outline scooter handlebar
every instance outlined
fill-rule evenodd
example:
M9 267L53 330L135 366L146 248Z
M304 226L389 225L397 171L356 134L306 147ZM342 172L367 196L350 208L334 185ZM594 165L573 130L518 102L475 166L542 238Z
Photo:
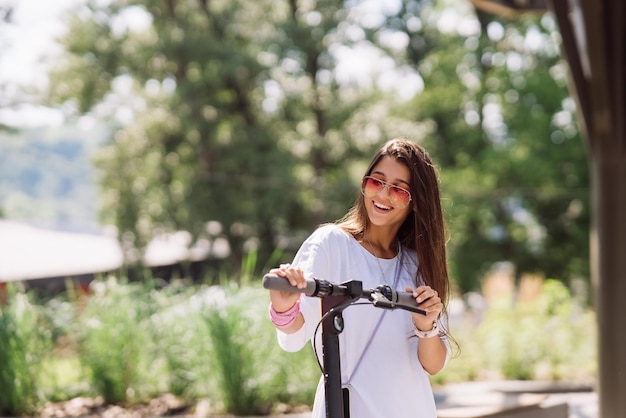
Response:
M294 293L302 293L308 296L324 297L331 295L345 295L347 292L347 287L343 284L335 284L325 280L315 279L307 279L305 288L300 288L291 285L287 279L283 277L275 275L268 274L263 277L263 287L269 290L275 290ZM367 290L362 290L361 294L356 296L372 301L375 306L391 309L398 308L426 315L425 311L420 309L412 293L395 291L389 286L379 286L378 288Z

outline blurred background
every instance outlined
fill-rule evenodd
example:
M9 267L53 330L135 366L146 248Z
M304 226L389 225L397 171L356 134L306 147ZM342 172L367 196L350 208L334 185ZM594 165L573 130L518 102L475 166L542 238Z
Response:
M41 335L23 335L7 326L7 340L36 341L44 377L28 372L24 378L41 389L26 397L16 384L13 396L0 399L0 412L40 412L47 402L68 400L80 394L127 406L172 393L184 407L214 412L253 413L294 410L311 401L319 371L306 354L298 357L309 369L296 380L285 368L284 353L275 352L276 371L258 371L259 354L251 350L248 365L222 357L235 346L247 353L249 342L273 347L273 332L265 323L266 295L258 284L266 269L291 259L304 238L320 223L338 220L355 200L360 179L374 151L388 139L404 135L425 146L438 166L449 235L448 254L453 290L450 312L451 328L463 351L433 384L504 379L541 380L593 386L595 371L595 315L591 309L589 253L589 180L587 152L576 122L576 103L568 91L567 65L560 53L561 40L554 17L544 9L508 16L488 14L464 0L331 1L244 1L68 0L51 2L2 0L0 4L0 286L4 321L33 321ZM101 354L119 336L118 347L139 344L132 353L114 360ZM241 342L234 336L241 323L263 330ZM163 321L175 321L178 314L188 318L164 336ZM108 325L125 323L127 330L108 330L105 311L119 314ZM17 302L29 304L38 317L25 318ZM21 356L5 349L18 372ZM250 398L229 400L229 388ZM234 368L242 368L239 383L230 381ZM105 377L112 368L125 370L119 377ZM155 364L146 378L139 364ZM236 405L251 405L251 410L236 411ZM219 341L228 343L221 355Z

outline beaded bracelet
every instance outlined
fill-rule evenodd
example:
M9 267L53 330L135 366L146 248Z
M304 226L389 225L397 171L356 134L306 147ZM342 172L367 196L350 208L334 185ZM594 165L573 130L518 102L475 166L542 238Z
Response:
M439 327L438 322L436 319L433 323L432 329L428 331L422 331L417 328L414 323L414 329L415 335L419 338L430 338L439 335Z
M300 312L300 299L298 299L294 305L288 310L284 312L277 312L274 308L270 302L269 309L269 316L273 324L277 327L286 327L290 325L295 321L297 317Z

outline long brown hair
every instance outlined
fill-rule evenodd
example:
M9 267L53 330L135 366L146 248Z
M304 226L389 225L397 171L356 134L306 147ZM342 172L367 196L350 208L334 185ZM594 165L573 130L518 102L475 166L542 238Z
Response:
M436 170L426 150L419 145L404 138L395 138L384 144L374 156L365 174L370 175L373 169L383 157L391 156L408 168L410 172L410 186L412 210L399 229L397 238L403 246L416 251L419 262L418 272L415 281L416 286L420 282L419 277L423 279L425 284L436 290L446 307L450 290L446 259L446 230L440 198L439 184ZM362 237L367 231L369 220L365 206L365 198L360 194L357 201L344 218L338 221L338 225L346 231L356 237Z

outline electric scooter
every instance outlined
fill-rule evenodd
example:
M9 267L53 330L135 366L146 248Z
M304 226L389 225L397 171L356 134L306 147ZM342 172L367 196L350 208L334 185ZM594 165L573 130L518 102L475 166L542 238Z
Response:
M425 311L417 307L417 303L411 293L396 291L386 284L370 289L363 289L361 281L354 280L339 284L320 279L308 279L305 288L298 288L292 285L283 277L268 274L263 277L263 285L265 289L297 293L303 293L308 296L314 296L322 299L322 319L323 371L326 398L325 396L326 418L349 418L349 407L344 400L344 393L342 389L339 343L339 336L344 329L343 310L354 304L361 299L365 299L375 307L386 309L400 309L425 315Z

